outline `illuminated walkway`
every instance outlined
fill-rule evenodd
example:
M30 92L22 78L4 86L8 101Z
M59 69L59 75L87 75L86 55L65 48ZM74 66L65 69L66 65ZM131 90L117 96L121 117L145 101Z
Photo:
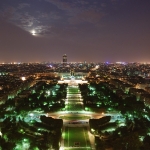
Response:
M67 92L67 97L65 111L67 113L62 115L66 118L62 120L66 121L64 120L69 117L70 117L69 121L67 123L64 123L62 138L61 146L60 150L94 150L94 144L93 135L91 135L88 129L89 129L88 123L88 119L84 119L86 120L82 119L87 116L84 113L83 101L80 90L78 86L79 85L68 85Z
M81 93L78 86L68 86L67 90L67 94L66 109L68 111L82 111L83 109L83 101L82 103Z

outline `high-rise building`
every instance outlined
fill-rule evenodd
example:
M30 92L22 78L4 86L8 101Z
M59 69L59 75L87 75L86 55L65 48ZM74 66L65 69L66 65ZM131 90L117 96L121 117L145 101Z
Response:
M65 53L63 56L63 63L67 63L67 55Z

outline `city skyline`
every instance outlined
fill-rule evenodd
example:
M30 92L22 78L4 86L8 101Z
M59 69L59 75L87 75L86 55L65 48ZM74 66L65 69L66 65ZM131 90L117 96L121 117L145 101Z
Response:
M13 2L9 0L0 1L0 42L1 40L0 49L1 53L0 58L0 62L41 62L43 61L58 62L62 61L62 55L67 54L69 62L116 62L120 61L129 62L149 62L150 48L149 36L150 34L150 19L149 21L150 13L150 0L121 0L123 1L115 0L63 0L22 0L14 0Z

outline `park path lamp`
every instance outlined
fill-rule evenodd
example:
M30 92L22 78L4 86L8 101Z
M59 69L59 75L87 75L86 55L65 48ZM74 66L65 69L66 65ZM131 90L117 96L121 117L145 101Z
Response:
M95 131L92 127L91 131L94 132Z
M32 118L30 119L33 120L34 115L35 114L31 113L28 115Z
M96 132L92 127L91 129L91 133L95 135L95 131Z
M29 149L30 145L29 140L28 139L24 139L22 140L23 148L24 149Z
M26 77L21 77L21 80L24 81L26 80Z
M2 132L0 130L0 135L2 138Z

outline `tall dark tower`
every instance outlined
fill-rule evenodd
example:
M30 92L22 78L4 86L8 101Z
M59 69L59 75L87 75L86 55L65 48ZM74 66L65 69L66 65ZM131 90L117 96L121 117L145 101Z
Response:
M66 64L67 62L67 55L65 53L63 56L63 64Z

